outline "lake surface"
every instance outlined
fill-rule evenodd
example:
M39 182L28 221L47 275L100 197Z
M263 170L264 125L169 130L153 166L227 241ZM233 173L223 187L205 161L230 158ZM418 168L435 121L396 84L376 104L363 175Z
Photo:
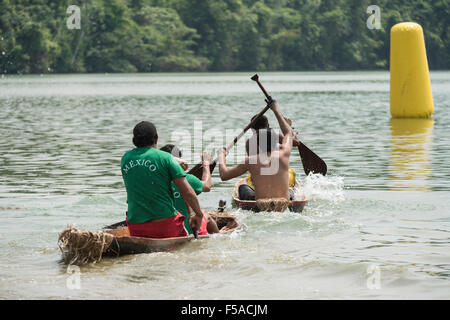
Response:
M103 261L80 268L79 287L70 286L73 275L61 261L61 254L57 244L58 234L70 223L81 229L93 230L124 219L126 195L120 171L121 155L133 147L131 141L132 127L141 120L154 121L159 133L159 145L174 143L181 146L191 166L198 162L201 149L213 151L231 141L264 106L263 94L251 79L252 73L63 75L5 76L0 79L0 299L450 299L450 72L432 72L431 77L435 109L433 120L391 120L389 112L389 74L385 72L307 72L302 73L261 73L259 78L278 103L282 112L292 120L301 140L328 163L328 176L305 176L298 153L294 149L290 164L297 172L309 202L302 213L252 213L231 208L231 193L236 180L221 182L215 169L212 192L199 196L202 207L213 211L221 198L227 200L228 210L238 216L245 228L233 233L192 242L172 252L136 255ZM229 164L237 163L244 155L243 138L226 159ZM268 116L272 126L279 127L270 110Z

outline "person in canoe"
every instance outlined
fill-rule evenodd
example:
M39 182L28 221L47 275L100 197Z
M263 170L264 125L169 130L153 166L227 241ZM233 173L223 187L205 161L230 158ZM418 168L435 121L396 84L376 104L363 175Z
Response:
M210 165L212 158L208 152L202 152L202 163L203 169L202 180L191 174L186 174L186 179L197 195L203 192L209 192L211 189L211 180ZM181 194L177 186L172 182L171 184L174 197L174 205L178 212L185 216L185 228L188 230L189 234L193 234L189 224L190 209ZM160 150L167 152L180 161L182 157L182 153L179 148L172 144L168 144L160 148ZM206 212L203 219L207 221L206 225L207 233L211 234L220 232L216 223ZM200 230L198 234L204 234L205 230ZM205 225L203 222L202 227ZM182 168L185 170L188 168Z
M249 140L248 146L248 155L243 162L231 168L227 168L225 160L226 150L222 149L219 153L219 170L221 179L224 181L237 177L249 171L251 175L252 182L254 189L239 190L240 196L243 196L247 200L283 198L291 201L294 197L294 192L289 187L289 160L295 134L285 117L281 113L275 100L271 104L271 108L277 119L284 137L279 145L279 135L272 129L268 127L260 128L256 132Z
M253 184L253 180L250 172L245 180L245 184L241 184L238 191L240 200L255 200L255 188ZM248 156L250 151L249 148L250 140L255 137L255 136L259 130L267 129L271 128L270 127L268 119L265 115L261 115L254 124L251 128L253 132L253 137L246 140L246 152ZM289 188L294 188L296 181L296 172L293 168L289 168ZM294 136L293 143L293 147L299 144L298 139ZM278 136L279 143L281 144L283 140L284 136L280 133ZM291 121L288 117L284 117L287 123L291 126ZM290 189L291 200L293 199L292 194L292 190ZM251 118L252 122L256 115Z
M195 234L200 230L206 230L206 219L203 219L204 213L200 207L196 194L186 179L186 174L178 162L168 153L157 149L158 136L156 128L151 122L143 121L134 126L132 143L137 147L126 152L121 159L121 171L127 193L128 208L126 221L131 236L155 238L163 238L187 236L188 232L184 224L185 217L175 209L171 181L176 185L187 204L191 207L195 214L189 218L189 226Z

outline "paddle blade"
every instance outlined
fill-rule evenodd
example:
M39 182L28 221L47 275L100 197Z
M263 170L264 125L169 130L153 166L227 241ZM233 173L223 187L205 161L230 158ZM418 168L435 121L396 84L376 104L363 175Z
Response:
M193 167L193 168L189 170L188 174L191 174L195 176L199 179L201 180L202 178L203 172L203 168L202 163L198 163L198 164ZM214 169L215 169L216 163L214 160L210 165L210 171L211 175Z
M200 179L201 179L202 175L203 168L201 163L200 163L196 165L188 171L188 174L191 174L195 176Z
M325 176L327 172L327 166L325 162L318 156L302 143L298 146L298 147L304 170L306 175L309 175L310 172L317 174L321 174Z
M210 165L210 174L212 175L213 172L216 166L216 161L215 161L211 164Z

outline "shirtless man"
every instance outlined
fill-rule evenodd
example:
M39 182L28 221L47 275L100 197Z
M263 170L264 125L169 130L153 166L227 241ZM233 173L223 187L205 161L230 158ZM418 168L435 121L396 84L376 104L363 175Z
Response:
M253 139L257 139L256 136L259 130L264 129L269 129L270 127L268 119L265 115L259 117L251 128L253 132L253 136L246 140L246 152L248 156L257 154L257 148L251 148L254 150L250 150L250 141ZM252 175L249 173L244 183L239 186L238 192L240 200L255 200L255 187L254 187ZM296 172L293 168L289 168L289 186L290 200L294 200L294 193L293 188L296 183ZM296 133L294 133L293 142L293 146L299 146L299 141L296 137ZM281 145L282 144L284 136L282 133L278 133L278 140ZM288 117L284 117L287 123L291 126L292 122ZM255 119L256 115L251 118L252 122ZM254 152L251 155L250 151Z
M227 168L225 160L226 150L222 149L219 153L219 165L220 177L224 181L237 177L248 171L251 173L255 189L255 200L271 198L281 198L290 199L289 186L289 160L294 137L294 132L279 110L277 103L274 100L271 104L271 108L277 119L284 137L281 144L277 149L278 139L278 135L273 129L269 128L259 130L256 135L250 139L249 150L250 156L246 157L243 162L231 168ZM252 152L257 148L258 152Z

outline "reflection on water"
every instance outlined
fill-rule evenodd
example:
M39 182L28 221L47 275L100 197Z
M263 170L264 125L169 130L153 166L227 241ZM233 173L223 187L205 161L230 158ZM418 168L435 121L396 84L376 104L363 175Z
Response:
M429 179L432 173L431 166L432 143L434 119L391 119L390 124L391 133L390 146L390 161L389 165L391 182L390 189L413 190L420 190L429 191Z

